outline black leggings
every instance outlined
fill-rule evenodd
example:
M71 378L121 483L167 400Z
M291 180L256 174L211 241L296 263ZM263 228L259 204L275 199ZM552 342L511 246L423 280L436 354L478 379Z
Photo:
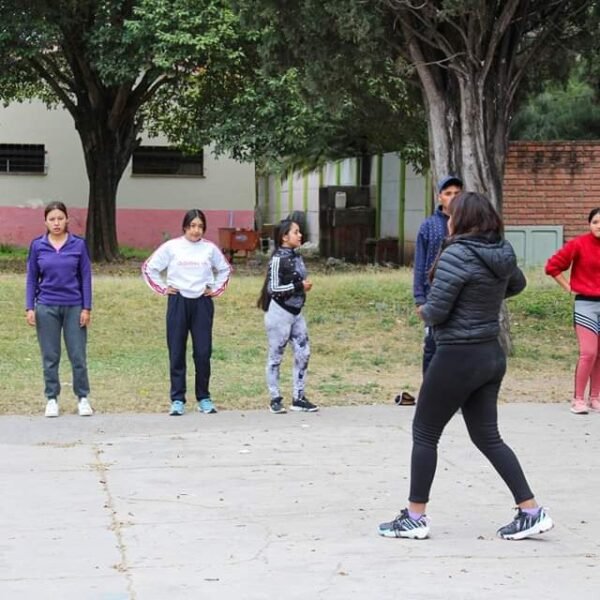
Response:
M427 503L437 464L437 446L443 429L460 407L471 439L476 446L487 458L508 486L517 504L534 497L530 489L516 455L502 440L497 425L497 397L506 368L506 361L503 351L497 341L473 344L439 345L426 373L418 398L413 425L413 445L411 461L411 481L409 501L416 503Z

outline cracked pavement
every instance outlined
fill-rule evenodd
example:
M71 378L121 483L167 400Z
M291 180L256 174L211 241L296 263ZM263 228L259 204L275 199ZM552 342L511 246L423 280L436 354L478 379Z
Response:
M429 541L385 539L376 534L377 523L391 519L406 503L412 408L390 405L326 408L315 414L272 415L267 411L224 411L212 416L191 412L180 418L163 415L98 414L86 420L70 414L59 418L0 416L2 508L0 512L0 598L14 600L182 600L353 599L467 600L472 599L597 599L599 586L600 517L595 505L600 494L600 414L570 415L567 404L520 404L500 405L500 431L518 455L534 491L555 520L556 528L538 539L510 543L495 537L496 528L512 519L512 499L501 480L471 444L458 414L442 436L437 474L428 511L432 529Z

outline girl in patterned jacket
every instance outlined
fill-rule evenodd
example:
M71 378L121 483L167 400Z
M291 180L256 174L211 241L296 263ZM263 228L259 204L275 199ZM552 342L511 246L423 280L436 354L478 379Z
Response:
M307 277L307 273L303 258L295 251L303 244L299 224L288 219L281 221L276 227L274 232L275 250L270 260L266 277L257 305L265 311L264 319L268 342L268 353L266 369L266 377L270 398L270 409L272 413L281 414L286 412L280 390L280 366L285 348L290 342L294 354L293 375L293 393L291 411L315 412L319 409L304 396L306 373L310 356L309 338L305 319L301 312L305 302L307 292L312 289L312 283Z

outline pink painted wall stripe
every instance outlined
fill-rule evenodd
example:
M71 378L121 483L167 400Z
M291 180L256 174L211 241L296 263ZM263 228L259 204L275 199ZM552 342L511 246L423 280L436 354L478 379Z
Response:
M167 240L181 235L181 225L186 209L117 209L117 232L120 245L138 248L154 249ZM0 243L18 246L29 246L30 241L45 232L43 212L43 208L0 207ZM218 244L219 240L218 229L221 227L254 228L254 210L205 210L208 226L205 238ZM69 211L70 229L75 234L84 235L87 209L67 207Z

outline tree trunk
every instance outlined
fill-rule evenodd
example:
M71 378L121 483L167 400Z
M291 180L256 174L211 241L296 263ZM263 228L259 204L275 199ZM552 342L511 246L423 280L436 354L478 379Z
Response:
M368 186L371 184L372 158L371 154L365 151L361 154L359 158L360 170L360 186Z
M434 182L438 181L443 177L450 174L460 175L462 170L460 134L460 103L455 78L450 77L446 70L438 68L432 68L423 50L408 28L404 27L404 33L407 38L409 53L415 65L420 81L427 118L430 161Z
M434 85L432 80L422 81L428 115L431 163L435 182L449 174L459 175L463 180L466 190L479 192L485 194L500 212L502 207L502 183L506 151L507 128L504 123L496 121L490 122L487 118L482 99L477 93L477 82L470 79L460 81L459 94L451 95L445 93Z
M92 174L88 168L89 188L88 210L86 226L86 240L91 257L94 262L111 262L119 258L119 251L116 227L116 195L121 174L115 174L109 150L105 150L105 154L101 156L96 155L94 167Z
M513 351L513 347L510 329L510 314L506 302L503 302L499 314L499 328L500 328L498 340L506 356L512 355Z
M86 239L92 262L111 262L119 258L119 251L116 224L116 199L119 182L133 152L139 143L137 136L141 125L133 120L124 120L119 127L112 129L109 124L109 118L93 114L94 118L76 120L76 125L82 143L89 185L89 195L86 228Z
M501 71L497 72L493 70L483 73L475 68L470 68L466 61L459 69L438 62L439 56L431 53L430 49L416 38L405 20L402 25L410 56L414 64L421 84L427 114L431 168L435 181L452 174L461 176L467 190L484 193L500 212L502 207L502 183L508 140L510 99L500 84Z
M452 96L440 94L438 90L430 91L430 97L436 98L434 104L429 98L426 105L429 111L429 116L433 171L437 181L448 174L459 174L463 180L466 190L475 191L485 194L500 212L502 208L502 184L507 145L507 131L504 122L486 120L482 97L477 92L478 87L476 80L462 80L460 84L460 95ZM499 342L507 356L512 352L509 314L507 306L503 303L499 320L500 329ZM452 141L452 151L448 146L449 131L454 129L451 124L445 125L446 115L460 115L459 121L460 126Z
M471 77L459 76L460 97L456 100L460 103L460 144L461 156L460 161L462 178L467 190L479 192L487 196L500 213L502 209L502 197L503 175L507 149L508 125L506 121L495 118L496 111L486 111L485 102L491 102L487 95L485 83L480 82L476 73L468 73ZM501 98L494 98L494 104L501 104Z
M418 44L409 45L421 81L427 113L432 172L436 181L449 174L461 175L466 190L484 193L498 210L502 212L502 191L504 167L508 143L508 119L498 118L499 113L506 110L501 98L488 92L496 86L480 81L476 72L465 70L458 75L450 70L427 64ZM512 353L509 313L505 303L503 303L499 321L500 328L499 341L507 356ZM452 91L452 79L457 82L457 89ZM491 108L485 104L491 97L493 104Z
M436 87L424 86L425 105L428 116L428 131L431 167L433 176L435 182L450 174L461 175L462 167L460 158L461 154L459 119L459 104L449 101L444 92Z

